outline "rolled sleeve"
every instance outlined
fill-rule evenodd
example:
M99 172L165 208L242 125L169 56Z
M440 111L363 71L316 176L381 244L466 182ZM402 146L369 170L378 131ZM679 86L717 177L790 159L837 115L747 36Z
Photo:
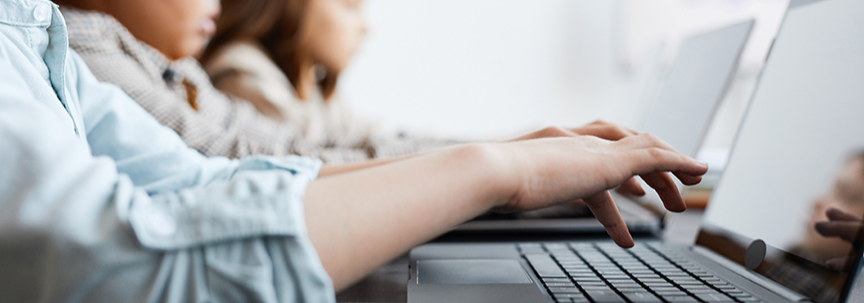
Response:
M175 249L239 238L266 236L281 236L304 237L306 233L302 200L308 183L316 177L321 165L320 161L306 158L292 157L270 160L263 157L242 161L234 175L229 181L218 181L199 188L186 189L138 200L130 207L129 220L139 240L145 247L164 250Z
M230 180L213 182L206 186L151 197L147 199L134 199L129 211L129 222L140 243L147 248L166 252L158 272L167 272L154 282L158 285L170 285L179 280L176 271L191 268L189 278L181 281L207 281L194 289L186 282L182 297L187 297L194 293L197 300L208 298L216 302L335 302L332 283L307 235L302 200L308 183L316 178L321 166L321 161L292 156L283 158L259 157L241 161ZM163 287L163 291L171 292L171 287Z

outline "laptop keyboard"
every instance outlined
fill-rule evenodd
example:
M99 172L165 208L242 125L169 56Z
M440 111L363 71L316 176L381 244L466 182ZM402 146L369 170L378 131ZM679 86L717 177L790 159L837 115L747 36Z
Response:
M637 244L632 249L623 249L612 243L580 243L521 243L517 245L522 255L528 262L556 302L593 302L597 303L616 302L650 303L659 302L762 302L756 298L686 259L664 250L658 245Z

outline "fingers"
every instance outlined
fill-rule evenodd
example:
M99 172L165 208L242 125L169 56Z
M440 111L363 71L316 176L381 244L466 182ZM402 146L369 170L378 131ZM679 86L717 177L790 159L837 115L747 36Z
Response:
M826 267L836 271L843 271L847 269L852 264L849 264L851 259L850 257L840 257L836 258L833 258L826 261L825 262Z
M608 126L606 127L601 127L595 130L595 136L605 139L615 141L620 140L627 137L637 135L636 133L632 132L620 127L614 126Z
M859 221L823 221L815 223L815 228L818 233L826 237L838 237L849 242L855 242L859 239L859 235L864 225Z
M604 227L609 235L618 246L626 248L634 247L634 242L625 223L613 201L611 196L607 191L603 191L588 198L583 199L596 218Z
M650 186L656 190L668 210L678 212L686 210L686 206L671 176L665 172L670 171L686 185L692 185L701 182L702 175L707 172L707 164L677 153L672 147L652 134L644 134L619 141L622 149L629 150L630 174L638 174Z
M622 192L633 195L640 196L644 196L646 193L635 179L636 178L631 178L624 182L619 188L619 191Z
M639 149L629 152L625 158L630 169L630 173L639 175L666 171L671 171L683 181L690 181L689 182L701 180L701 176L707 172L708 168L706 163L696 160L673 151L655 147Z
M862 219L850 214L836 208L831 207L826 210L826 214L829 220L834 221L862 221Z
M529 140L544 138L565 137L574 137L578 136L578 134L566 129L558 127L548 127L543 129L520 137L509 141L510 142Z
M587 125L589 126L602 127L616 127L634 135L639 135L640 133L632 129L623 126L619 124L608 122L601 120L597 120Z
M852 243L860 239L862 230L864 230L864 222L862 219L833 207L826 210L826 215L830 221L817 222L814 227L819 234L828 237L838 237Z
M670 152L682 161L696 163L700 166L704 166L704 172L701 168L693 171L671 169L671 170L685 185L693 185L701 182L701 177L707 170L707 165L705 163L680 154L670 145L652 134L646 133L619 141L623 150L640 151L650 153L646 156L651 156L652 153L659 152L664 150ZM666 160L671 159L667 157Z
M694 185L699 184L702 180L702 176L700 175L693 175L681 173L682 172L673 171L672 173L685 185Z
M616 141L628 137L639 135L639 133L630 129L619 125L598 120L580 128L572 129L572 132L582 135L589 135L609 140Z
M646 133L633 136L629 137L619 141L624 148L633 150L634 149L655 148L659 148L671 151L676 151L673 147L655 135L650 133Z
M686 205L677 187L674 182L668 174L661 172L640 175L641 178L658 193L666 209L675 212L682 212L686 210Z

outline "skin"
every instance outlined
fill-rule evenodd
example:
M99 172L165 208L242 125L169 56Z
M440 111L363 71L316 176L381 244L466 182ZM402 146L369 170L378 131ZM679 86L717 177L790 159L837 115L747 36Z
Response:
M507 142L465 145L397 159L383 159L345 165L323 167L317 179L309 184L304 201L308 234L337 290L343 289L387 261L459 224L491 209L529 210L582 200L589 207L616 243L623 247L632 247L633 241L607 190L618 186L636 195L645 193L631 178L638 175L657 190L669 211L682 211L686 208L668 171L688 185L697 184L707 169L706 164L676 153L670 146L651 134L641 134L611 123L599 121L578 128L550 127ZM212 33L208 26L219 10L217 0L75 0L65 2L82 9L101 11L113 15L137 37L174 59L196 55ZM312 18L307 28L321 28L321 35L348 42L330 50L327 43L312 47L315 61L343 69L359 42L363 31L358 12L352 11L360 2L351 0L320 0L310 7L311 16L320 13L320 19ZM342 19L353 20L337 26L324 24ZM345 39L344 35L360 35L353 39Z
M314 64L320 64L332 70L341 71L346 68L351 58L357 51L367 31L366 23L362 13L360 0L311 0L309 4L308 10L301 26L300 37L301 44L305 45Z
M301 73L309 76L299 78L298 85L308 92L317 89L316 79L313 68L317 65L325 67L328 71L341 72L346 68L351 58L357 51L367 31L366 22L361 10L362 0L310 0L300 28L299 36L302 53L306 54L306 58L301 58Z
M802 245L827 258L826 265L837 270L845 268L849 259L844 254L852 249L851 244L860 238L864 229L864 222L859 215L864 213L864 161L856 158L848 162L838 175L834 187L827 193L818 199L814 205L814 212L809 224L815 228L808 232L807 238Z
M120 22L138 39L157 49L170 59L175 60L199 54L203 49L207 42L214 34L216 29L214 20L220 12L219 0L152 0L146 1L132 0L63 0L57 2L61 4L68 4L84 10L91 10L103 12L113 16Z
M708 165L677 153L652 134L643 134L618 141L609 141L590 136L537 139L516 142L466 145L361 170L324 177L310 183L306 191L305 212L309 236L337 290L345 288L385 262L463 222L494 208L530 210L582 199L605 227L609 235L621 247L633 247L633 241L607 190L623 184L633 176L673 172L686 184L698 184ZM663 201L673 209L684 209L684 203L672 187L657 186L662 197L677 197Z

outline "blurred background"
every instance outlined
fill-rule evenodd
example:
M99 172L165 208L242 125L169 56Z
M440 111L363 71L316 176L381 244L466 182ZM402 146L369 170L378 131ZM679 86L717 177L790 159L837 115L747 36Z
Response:
M788 0L612 0L607 1L569 0L526 1L522 0L415 0L409 1L365 0L364 7L369 26L368 38L339 81L341 97L358 111L379 121L389 128L466 139L506 139L548 125L577 126L600 119L637 127L646 105L638 102L653 93L665 70L674 58L680 41L690 35L755 17L756 26L742 58L741 66L699 156L715 165L722 165L769 48L782 20Z

